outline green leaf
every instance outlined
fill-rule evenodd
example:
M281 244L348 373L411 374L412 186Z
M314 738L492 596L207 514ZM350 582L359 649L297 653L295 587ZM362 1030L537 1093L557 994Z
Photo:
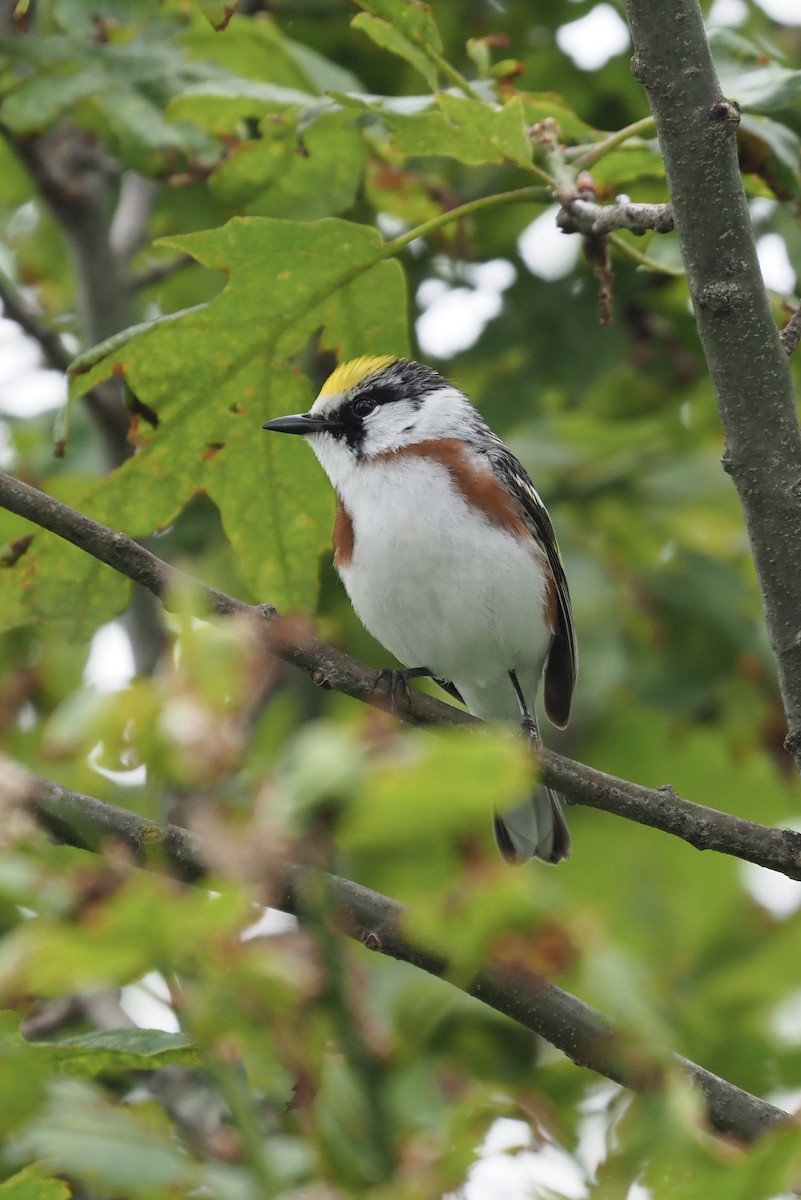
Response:
M548 92L538 93L520 92L517 97L522 105L526 124L534 125L546 119L554 120L558 123L562 140L566 143L589 141L594 131L569 106L560 94Z
M55 1069L72 1075L91 1076L110 1071L141 1070L170 1065L196 1065L198 1060L193 1041L184 1034L137 1028L125 1028L116 1030L101 1031L65 1039L55 1042L35 1044L36 1052L45 1055Z
M34 1049L19 1033L20 1016L12 1012L0 1011L0 1135L6 1136L28 1120L39 1108L43 1100L48 1076L47 1061L44 1057L37 1058Z
M101 624L126 607L130 590L130 581L60 538L29 525L28 530L36 533L31 547L14 565L0 570L0 628L7 629L42 621L60 629L68 640L85 641Z
M61 1080L54 1083L46 1111L29 1125L20 1141L22 1152L46 1159L51 1168L112 1192L122 1191L125 1195L148 1196L163 1188L185 1189L192 1186L198 1169L173 1140L149 1129L132 1107L116 1108L95 1090L74 1081Z
M175 43L173 26L152 24L145 34L120 43L57 37L14 40L11 59L26 69L26 75L4 98L0 111L3 121L19 134L32 134L50 128L60 116L70 115L80 127L90 129L121 154L126 163L146 173L160 174L182 162L213 154L214 147L195 125L171 125L163 114L168 97L196 85L226 79L228 74L213 64L190 64Z
M200 0L201 11L216 32L220 32L226 29L229 22L236 9L236 0L231 1L227 0Z
M328 110L333 106L330 101L296 89L277 84L245 79L230 78L218 80L187 88L169 102L166 112L172 120L190 120L200 127L217 136L236 132L241 122L248 118L272 112L283 112L286 108L296 109L304 119L311 113Z
M106 80L101 72L88 69L82 72L75 71L38 76L12 90L3 101L0 111L7 126L16 132L29 134L45 130L77 102L101 90Z
M342 826L342 844L351 849L385 846L396 852L435 840L466 836L472 828L488 829L493 806L510 807L528 794L534 781L531 763L522 740L497 730L478 737L474 729L451 732L435 740L418 736L405 739L405 757L370 776L356 794Z
M4 1200L70 1200L73 1194L72 1190L63 1180L46 1177L42 1173L43 1167L39 1164L32 1164L0 1184L0 1197Z
M421 74L430 88L436 90L438 83L438 72L436 67L428 56L421 50L399 29L382 18L363 12L354 17L351 23L353 27L365 33L378 46L406 60Z
M218 505L225 530L255 595L285 608L309 611L315 605L318 554L329 545L333 497L309 449L294 439L267 437L259 428L266 418L307 409L313 397L305 381L282 366L322 328L322 341L346 359L362 354L406 353L406 289L399 264L383 260L383 243L376 230L332 219L309 223L238 217L219 230L169 239L165 243L230 276L225 290L211 304L139 331L127 342L118 337L81 359L73 390L77 395L113 374L123 374L136 395L160 415L159 429L141 433L139 453L93 489L81 507L93 517L139 537L170 524L199 488ZM28 552L26 583L55 597L55 586L45 560Z
M623 187L636 183L658 179L663 180L665 176L664 163L655 144L632 141L616 148L605 155L591 167L592 177L601 198L618 194Z
M779 64L761 48L730 30L722 28L709 31L709 40L723 91L728 98L736 101L742 109L757 112L770 112L788 108L795 105L801 97L801 70L793 70Z
M170 962L177 971L193 964L198 953L212 954L215 943L235 935L251 917L248 899L232 891L211 898L204 892L191 889L183 893L152 875L133 878L104 905L96 921L82 925L49 917L24 922L5 938L0 956L0 977L5 985L25 985L40 996L50 996L131 982L153 968L153 962ZM78 1042L75 1049L55 1053L87 1065L92 1052ZM167 1045L186 1061L188 1050L171 1042ZM103 1049L101 1042L95 1052L110 1055L127 1053L123 1050Z
M238 17L230 22L222 39L204 23L196 22L186 30L181 40L192 59L205 63L212 62L228 71L231 84L267 81L273 85L305 92L323 93L332 88L348 91L360 91L363 85L354 73L308 45L287 36L274 20L262 11L255 20Z
M753 174L764 180L778 198L788 200L798 196L801 191L801 139L798 134L787 126L764 116L742 112L737 134L738 150L741 168L744 172Z
M442 40L433 17L431 7L420 0L358 0L359 7L376 17L391 24L414 45L427 47L437 53L441 52L443 48Z
M313 220L348 209L355 199L364 168L364 147L360 135L348 127L351 118L330 113L314 122L301 133L293 121L275 117L262 120L260 138L240 144L212 175L209 187L221 202L245 206L258 215Z
M517 96L501 107L488 104L476 99L441 93L436 100L436 107L408 115L381 109L381 118L391 132L392 143L403 154L416 157L447 156L470 165L511 162L525 168L530 167L532 155L531 146L526 135L526 121L521 100Z

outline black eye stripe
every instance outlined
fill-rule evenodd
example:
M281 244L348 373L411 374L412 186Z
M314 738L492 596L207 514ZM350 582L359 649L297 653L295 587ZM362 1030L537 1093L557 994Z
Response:
M367 387L356 396L349 406L354 415L358 417L364 417L381 405L395 402L400 399L402 394L395 388L386 385L376 384L375 386Z

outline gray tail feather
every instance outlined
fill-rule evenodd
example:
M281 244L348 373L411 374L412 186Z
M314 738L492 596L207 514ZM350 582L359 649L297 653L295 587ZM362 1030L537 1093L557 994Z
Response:
M503 859L511 864L520 865L536 857L548 863L555 864L567 858L571 850L571 838L557 795L548 788L538 788L531 798L516 809L502 815L495 813L493 824L496 842Z

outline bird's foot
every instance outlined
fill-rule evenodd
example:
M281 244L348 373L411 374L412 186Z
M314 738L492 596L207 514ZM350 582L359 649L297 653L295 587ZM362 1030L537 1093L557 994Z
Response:
M534 717L530 711L515 671L511 670L508 673L520 708L521 728L524 737L535 745L539 744L540 740L537 725Z
M534 744L538 745L540 740L537 725L533 718L527 714L521 718L521 730L524 736Z
M409 679L424 677L433 677L430 669L425 667L395 669L383 668L378 672L373 690L377 690L386 682L390 701L390 709L393 714L397 714L400 710L399 700L402 700L403 708L408 711L411 705Z

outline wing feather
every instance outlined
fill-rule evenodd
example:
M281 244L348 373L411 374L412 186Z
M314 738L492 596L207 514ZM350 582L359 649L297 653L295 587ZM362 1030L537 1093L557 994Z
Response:
M544 700L546 712L553 724L563 728L568 722L577 669L577 656L575 634L569 589L554 530L547 510L525 470L512 453L493 435L492 449L488 453L493 469L501 476L518 503L527 527L544 552L551 571L557 602L557 619L544 670Z

